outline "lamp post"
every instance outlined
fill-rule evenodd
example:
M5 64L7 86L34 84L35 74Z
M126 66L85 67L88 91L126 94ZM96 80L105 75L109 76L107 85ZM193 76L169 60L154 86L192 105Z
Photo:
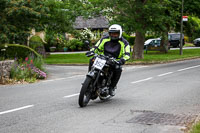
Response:
M183 5L184 1L185 0L182 0L182 4L181 17L181 29L180 42L180 55L183 55L183 49L182 51L183 43L183 13L184 3Z

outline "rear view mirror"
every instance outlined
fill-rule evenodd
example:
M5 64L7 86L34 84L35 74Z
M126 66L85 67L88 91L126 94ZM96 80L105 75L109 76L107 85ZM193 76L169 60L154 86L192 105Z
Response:
M84 43L87 47L91 49L90 44L90 43L87 39Z
M85 45L89 45L90 43L87 39L84 43Z

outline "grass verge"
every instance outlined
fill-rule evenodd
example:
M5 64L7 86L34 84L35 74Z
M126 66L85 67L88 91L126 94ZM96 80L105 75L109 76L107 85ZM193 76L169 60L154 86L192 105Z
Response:
M200 122L194 125L189 133L200 133Z
M156 51L148 51L147 55L145 52L144 50L144 59L137 60L133 60L131 59L126 63L129 64L149 64L164 63L176 61L188 59L200 58L200 49L187 49L183 50L183 55L179 55L179 50L170 50L167 54ZM81 53L77 54L60 54L50 55L45 59L45 63L48 64L88 64L90 58L86 57L84 53Z

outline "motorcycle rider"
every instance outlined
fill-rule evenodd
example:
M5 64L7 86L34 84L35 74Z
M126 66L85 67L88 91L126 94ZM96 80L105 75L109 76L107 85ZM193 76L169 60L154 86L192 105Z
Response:
M113 70L113 76L111 80L111 83L109 87L109 94L114 97L115 93L116 86L119 80L121 75L122 69L121 65L124 65L127 60L130 59L130 46L127 40L122 37L122 30L121 26L117 24L114 24L109 27L109 35L102 38L97 42L94 48L93 48L88 52L85 54L89 54L93 52L97 54L103 54L109 56L107 55L114 57L118 60L118 65L119 63L120 67L114 67ZM89 66L89 70L91 70L91 67L93 63L92 59L91 58Z

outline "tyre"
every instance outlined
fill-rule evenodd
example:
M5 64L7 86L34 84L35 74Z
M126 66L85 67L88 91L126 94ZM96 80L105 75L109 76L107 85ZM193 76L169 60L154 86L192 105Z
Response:
M81 90L79 96L79 105L80 107L84 107L88 105L87 104L89 103L91 97L91 93L92 85L93 81L92 78L88 77L87 76L81 88Z

